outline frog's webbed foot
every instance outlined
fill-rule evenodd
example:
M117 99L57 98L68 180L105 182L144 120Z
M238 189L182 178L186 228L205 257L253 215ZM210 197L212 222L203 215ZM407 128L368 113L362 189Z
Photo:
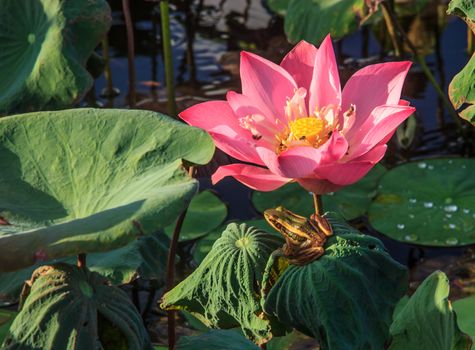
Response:
M285 253L289 250L285 249L287 245L284 245L283 250L284 254L292 265L303 266L312 262L316 260L324 254L324 248L320 246L312 246L302 249L297 252L291 252L294 254L289 254Z

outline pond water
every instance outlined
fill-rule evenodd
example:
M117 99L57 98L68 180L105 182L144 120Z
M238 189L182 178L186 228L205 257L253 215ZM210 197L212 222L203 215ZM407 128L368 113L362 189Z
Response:
M283 20L266 8L264 0L212 0L190 1L174 1L171 7L171 23L174 64L178 105L179 110L204 99L223 99L227 90L240 90L238 71L239 51L244 50L254 51L278 63L292 46L286 41L283 29ZM466 51L466 25L458 18L445 16L445 6L443 2L433 1L422 13L402 18L403 24L420 51L427 54L426 61L445 91L452 77L466 64L468 57ZM414 64L410 72L403 91L403 97L417 107L418 131L413 149L389 157L387 165L391 166L399 161L446 154L460 155L468 153L454 132L454 125L432 85L428 82L420 67ZM137 106L166 113L166 96L164 86L164 72L161 51L160 22L157 2L138 0L131 2L135 33ZM339 41L335 46L343 82L357 69L367 64L396 59L384 53L382 40L378 38L384 28L372 27L363 29ZM97 96L98 102L108 106L124 107L127 103L128 80L126 31L119 1L110 1L113 12L113 25L109 35L113 85L122 93L111 101ZM206 178L201 178L202 188L215 188L222 199L229 204L229 219L248 219L256 217L257 213L250 203L251 191L229 177L213 187ZM383 239L393 257L401 262L411 264L407 257L415 253L410 247L382 237L376 232L370 232ZM423 249L427 257L461 254L462 249ZM96 95L107 85L102 75L95 83ZM210 173L227 158L221 156L206 170Z

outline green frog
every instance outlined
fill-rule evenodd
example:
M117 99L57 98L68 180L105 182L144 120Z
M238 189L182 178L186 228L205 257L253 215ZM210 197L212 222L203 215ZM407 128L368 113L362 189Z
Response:
M307 264L319 258L324 252L323 246L327 238L332 235L332 228L326 218L317 214L313 214L308 218L298 215L280 206L274 209L268 209L264 211L264 217L269 224L283 235L286 241L282 249L283 253L288 259L291 264L302 266Z

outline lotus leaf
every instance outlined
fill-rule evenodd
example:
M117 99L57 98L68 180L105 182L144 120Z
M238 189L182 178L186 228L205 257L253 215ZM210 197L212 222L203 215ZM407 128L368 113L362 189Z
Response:
M88 253L106 251L118 248L145 234L150 234L173 223L197 190L198 182L190 178L183 168L183 161L199 164L207 163L213 154L214 146L209 136L203 131L186 125L154 112L141 111L77 109L54 112L41 112L0 119L0 163L4 166L0 174L0 216L11 225L0 225L0 271L11 271L33 265L39 261L69 256L82 252Z
M454 77L449 86L449 96L454 107L458 110L461 117L475 125L475 83L475 52L465 67ZM447 12L459 16L464 20L475 34L475 7L472 2L461 0L452 0L449 4Z
M200 193L193 198L188 208L179 237L180 241L186 241L201 238L209 232L221 225L227 215L227 206L212 192L207 190ZM169 237L171 237L175 226L174 224L167 227L165 231Z
M282 240L278 237L244 224L231 223L214 244L212 249L196 270L173 289L164 295L161 305L164 309L171 309L186 310L194 315L210 328L231 328L241 326L246 336L251 339L260 342L268 338L270 329L269 321L259 315L262 313L259 300L259 286L268 257L278 247L282 245Z
M433 246L459 246L475 243L475 178L466 175L475 171L475 160L462 158L446 158L423 160L409 163L393 168L384 175L380 181L378 193L369 209L369 219L372 226L382 233L394 239L408 243Z
M273 316L277 317L279 321L317 339L324 350L351 349L379 350L384 348L384 344L388 336L394 307L407 290L407 269L392 259L378 239L362 234L345 224L330 218L334 233L326 242L324 255L317 260L304 266L286 265L284 257L274 254L268 263L264 277L263 293L264 311Z
M361 24L365 21L370 13L366 0L290 0L285 17L285 30L288 40L294 43L303 39L314 44L319 45L329 32L334 39L340 38L357 30Z
M85 269L65 264L41 267L34 272L31 280L25 286L20 311L11 326L2 348L7 350L20 349L36 350L45 349L58 350L69 349L120 349L141 350L152 349L149 337L139 314L126 293L118 288L110 286L105 278L98 274Z
M457 316L457 322L460 328L460 330L469 335L473 338L475 337L475 294L470 296L462 299L457 300L452 303L453 308Z
M448 299L450 286L446 275L440 271L436 271L424 280L410 299L404 298L402 301L403 305L399 306L396 311L393 323L390 328L391 340L390 350L465 350L469 348L471 342L468 336L462 333L458 328L455 315Z
M90 270L99 273L105 277L114 285L119 285L129 283L136 279L139 276L146 279L155 279L161 282L165 273L168 249L160 237L153 235L142 236L125 246L111 251L99 253L91 253L87 255L87 265ZM0 300L3 299L14 301L18 299L24 282L30 278L34 270L43 265L59 261L51 261L49 262L39 263L27 268L12 272L0 273ZM75 263L77 256L61 259L62 262Z
M109 29L111 22L110 8L105 0L1 0L0 5L0 77L0 115L48 109L60 109L69 107L80 99L92 86L92 78L85 68L86 64L94 49Z

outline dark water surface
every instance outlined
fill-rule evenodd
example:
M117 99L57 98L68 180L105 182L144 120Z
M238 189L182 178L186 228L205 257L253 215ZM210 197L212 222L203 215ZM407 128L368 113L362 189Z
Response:
M171 9L171 25L175 75L179 110L203 99L223 99L227 90L240 90L238 71L239 50L251 50L277 63L293 45L287 44L283 30L283 20L267 9L263 0L213 0L191 1L176 1ZM402 23L419 49L427 54L427 63L438 80L443 84L444 92L452 78L468 61L466 50L466 24L458 18L445 16L445 6L442 2L432 1L422 14L402 18ZM400 161L444 154L462 155L466 153L454 132L451 117L444 110L436 92L418 66L414 64L406 81L403 97L416 106L419 129L415 142L416 148L388 158L390 166ZM138 107L166 112L166 97L164 89L164 70L161 52L161 39L158 3L141 0L131 1L135 35L138 102ZM378 39L384 28L365 28L334 44L340 66L340 72L343 82L357 69L365 65L395 59L387 56L382 48L386 39ZM100 102L109 106L126 107L128 84L126 31L119 1L111 1L114 21L109 36L113 84L120 89L121 93L113 102L99 97ZM202 188L213 187L229 206L229 219L251 219L258 215L250 203L251 191L233 179L227 178L215 186L211 186L209 179L201 178ZM393 257L407 265L410 254L418 255L420 251L411 251L411 247L383 237L375 232L370 232L383 239ZM423 249L426 257L461 254L463 249ZM105 87L105 81L103 76L96 81L97 94Z

